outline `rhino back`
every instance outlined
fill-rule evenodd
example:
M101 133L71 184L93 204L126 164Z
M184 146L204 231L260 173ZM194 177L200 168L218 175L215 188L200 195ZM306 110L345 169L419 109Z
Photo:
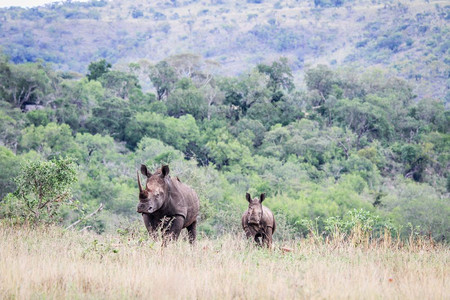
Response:
M184 227L188 226L195 222L197 218L199 210L199 200L197 195L195 191L191 188L185 184L176 179L171 181L169 198L167 199L168 203L167 210L169 215L180 215L185 218L185 222Z

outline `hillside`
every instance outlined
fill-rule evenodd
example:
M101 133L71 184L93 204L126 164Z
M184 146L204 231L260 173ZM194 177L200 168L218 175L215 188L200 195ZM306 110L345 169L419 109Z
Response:
M450 5L445 1L318 1L277 1L257 0L249 1L222 0L200 1L154 1L97 0L86 3L78 2L49 5L32 9L12 8L0 10L0 42L5 52L16 64L40 59L53 63L57 69L85 73L90 62L103 58L118 66L144 59L154 63L176 54L193 53L221 64L214 70L216 74L237 75L260 63L268 63L282 56L287 57L297 85L303 85L304 70L320 63L335 67L350 66L360 73L371 65L386 68L392 73L408 80L418 98L429 97L444 99L449 102L448 86L450 37L448 24L450 17Z

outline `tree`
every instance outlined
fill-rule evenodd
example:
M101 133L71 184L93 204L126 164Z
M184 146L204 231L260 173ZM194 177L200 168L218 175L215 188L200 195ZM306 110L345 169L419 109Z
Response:
M363 146L361 143L363 137L367 137L370 142L374 139L380 139L386 141L390 140L394 129L389 119L389 107L387 103L378 101L381 98L375 97L370 98L366 101L356 98L351 100L347 99L343 99L337 102L334 112L335 117L343 126L347 126L353 130L357 135L357 146Z
M189 78L193 77L195 73L196 73L200 70L202 62L201 58L199 55L187 53L175 55L168 57L167 61L176 73L178 78L182 78L185 77Z
M26 104L43 104L44 97L52 91L50 70L41 62L35 63L27 63L18 65L12 64L8 64L5 60L0 60L0 95L15 107L24 109Z
M23 128L25 123L24 114L17 108L12 108L11 105L5 102L0 102L1 107L0 114L0 145L6 146L15 151L17 150L18 142L21 136L20 132Z
M225 96L224 92L219 89L216 85L211 85L209 84L202 87L201 86L200 92L203 94L206 101L207 107L207 119L210 120L212 116L218 109L222 104L225 98Z
M424 98L419 101L416 106L410 108L409 114L414 118L421 122L423 124L419 127L424 131L432 131L436 130L444 132L450 128L450 115L449 111L445 109L444 101L439 101L434 99Z
M112 65L105 60L106 59L102 59L96 62L91 62L88 67L89 74L88 72L87 76L89 81L93 80L97 80L99 78L104 74L108 72Z
M251 139L252 143L250 148L256 147L260 146L264 138L266 130L264 126L260 121L256 120L250 119L246 117L241 119L230 129L233 134L237 137L247 135L247 137Z
M290 92L294 88L293 77L292 72L288 64L287 58L283 57L278 61L274 61L271 66L262 64L257 65L257 70L262 73L268 74L270 79L268 83L268 87L272 90L273 93L282 88Z
M118 97L123 99L128 100L133 93L137 90L141 89L137 78L135 75L127 73L120 71L110 71L101 75L97 80L101 82L103 87L105 88L106 92L109 97Z
M12 194L9 194L1 205L1 211L0 215L4 218L15 218L19 221L27 221L33 223L58 223L61 221L60 210L61 206L69 204L71 193L71 186L77 179L76 166L70 158L63 159L54 159L50 161L31 161L22 166L19 174L15 180L18 189Z
M280 119L283 125L287 125L292 122L304 118L306 114L306 101L304 100L304 96L303 92L292 92L283 97L276 105L280 109L281 113Z
M0 168L3 172L0 172L0 202L6 194L12 192L16 189L16 185L13 179L18 175L19 171L19 165L21 158L15 155L12 151L7 148L0 146Z
M232 79L225 78L218 81L218 85L225 95L224 104L229 106L230 116L231 119L239 120L241 117L246 115L250 107L257 103L260 103L262 107L255 109L255 113L253 117L259 119L259 117L263 118L267 108L265 104L270 104L272 94L270 89L268 88L269 76L258 71L255 69L248 74L244 74L238 79L230 78ZM263 113L260 116L258 112Z
M66 124L59 125L55 123L50 123L45 126L40 126L36 127L33 125L27 127L22 131L22 135L19 144L19 151L24 152L34 150L46 158L66 155L74 146L74 141L70 127Z
M379 49L386 48L390 49L392 51L397 53L398 49L404 41L403 35L400 33L394 33L390 35L386 35L379 40L376 47Z
M99 81L88 81L87 78L83 78L78 81L64 81L61 85L61 90L58 99L52 104L55 111L56 118L59 123L66 123L75 131L83 130L88 120L92 115L93 108L98 106L105 97L105 90Z
M242 167L245 168L245 161L249 159L251 155L250 151L247 146L242 145L224 128L222 129L217 129L215 133L217 137L213 140L210 140L206 145L210 159L214 162L219 169L230 167L234 165L240 165L242 162Z
M149 77L155 88L156 88L157 98L160 101L168 97L174 86L177 80L177 75L176 77L175 70L165 61L160 61L152 68L151 68Z
M276 124L281 122L281 112L279 108L271 103L257 102L250 107L247 112L247 117L256 120L260 121L265 127L267 129Z
M130 148L134 149L140 140L146 136L160 140L187 154L188 154L190 150L189 145L198 143L199 130L195 120L191 115L184 115L179 118L167 117L151 112L145 112L141 113L137 113L133 119L126 125L126 140Z
M214 61L210 60L206 60L202 59L199 55L187 53L183 53L176 55L170 56L167 60L168 63L172 68L175 72L178 79L186 78L190 78L196 87L199 88L204 86L208 84L215 79L213 75L220 65L220 64Z
M407 234L409 230L418 230L421 234L428 235L437 240L444 240L448 241L450 237L450 224L448 221L450 217L450 204L447 197L443 197L432 187L426 184L417 183L407 179L398 179L385 186L386 192L386 196L381 199L382 208L386 213L399 227L402 234ZM405 226L409 223L410 227Z
M201 120L207 116L208 107L205 99L202 92L193 85L191 79L187 78L182 78L177 84L178 88L174 90L172 94L168 97L167 102L167 107L169 116L181 117L180 116L189 114L193 116L196 120Z
M97 107L93 108L92 113L92 117L86 122L86 128L93 134L108 134L118 140L125 140L125 129L131 118L131 112L129 106L129 102L121 98L111 97L99 103Z
M423 181L424 173L426 167L430 161L430 152L428 148L432 148L432 144L427 143L423 144L412 144L408 143L404 144L400 143L394 143L391 148L396 155L397 153L397 160L399 160L404 168L404 176L407 178L411 178L417 181Z
M305 79L307 87L309 91L317 91L321 98L321 102L318 104L320 105L325 102L332 90L333 85L337 82L334 74L330 68L324 65L318 65L316 68L310 69L306 71L305 75Z

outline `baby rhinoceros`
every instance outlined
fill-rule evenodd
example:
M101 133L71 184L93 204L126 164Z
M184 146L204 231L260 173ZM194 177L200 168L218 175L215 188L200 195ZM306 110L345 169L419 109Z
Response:
M253 238L260 247L264 245L271 249L272 241L272 236L275 231L276 225L274 216L272 212L266 207L261 204L265 198L265 193L261 194L259 198L256 197L252 199L249 193L246 193L246 198L249 203L248 210L243 214L242 219L242 225L248 239Z

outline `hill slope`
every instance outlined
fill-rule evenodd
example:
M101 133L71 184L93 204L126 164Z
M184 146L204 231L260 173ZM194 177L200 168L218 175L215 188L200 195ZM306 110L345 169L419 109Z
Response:
M285 55L296 75L297 84L302 82L303 70L319 63L338 66L347 65L357 68L366 68L370 66L383 66L412 83L419 98L430 97L450 100L448 89L450 39L448 24L450 17L450 7L446 1L392 1L388 4L371 1L328 1L324 0L308 1L277 1L249 0L245 2L232 0L190 1L151 1L99 0L86 3L79 2L49 5L32 9L14 8L0 9L0 41L4 51L16 63L41 59L55 64L57 68L85 73L89 62L103 58L114 64L126 64L143 58L155 63L171 55L190 52L221 63L220 74L235 75L258 63L271 61Z

